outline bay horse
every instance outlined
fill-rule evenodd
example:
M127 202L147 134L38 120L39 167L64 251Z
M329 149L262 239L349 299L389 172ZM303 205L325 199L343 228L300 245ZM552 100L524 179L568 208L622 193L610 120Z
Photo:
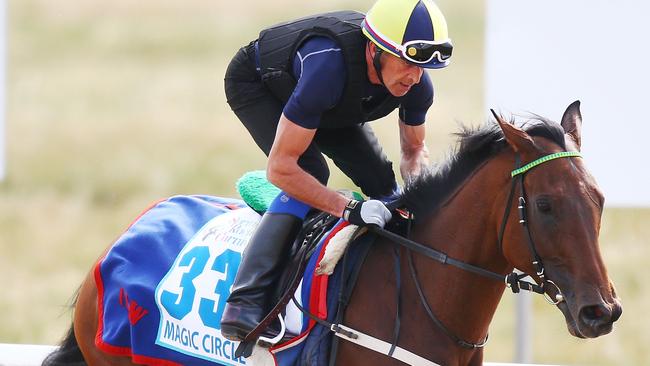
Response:
M417 365L482 365L483 348L488 336L488 328L504 290L509 286L516 292L523 285L512 271L516 268L537 282L529 287L544 295L563 313L570 335L581 338L593 338L609 333L623 310L600 254L598 240L604 197L580 157L582 119L578 100L566 109L560 124L535 115L525 126L518 127L495 114L496 122L476 129L463 129L459 134L459 144L454 154L442 165L423 175L407 186L401 200L415 219L407 242L421 247L414 252L392 237L380 236L371 247L363 264L343 318L342 324L417 355L419 361L405 361ZM98 333L98 291L91 271L80 288L76 301L73 324L61 347L46 360L44 365L133 365L131 358L102 352L96 345ZM404 365L401 361L350 342L340 341L333 359L335 365ZM173 364L140 360L140 364ZM421 255L431 252L439 256Z

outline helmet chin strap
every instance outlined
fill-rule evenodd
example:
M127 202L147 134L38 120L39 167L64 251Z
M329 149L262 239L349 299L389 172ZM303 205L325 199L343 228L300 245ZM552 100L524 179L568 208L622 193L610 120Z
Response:
M375 52L373 58L373 65L377 76L381 84L381 85L385 86L382 75L381 69L380 58L383 52L380 48L375 45Z

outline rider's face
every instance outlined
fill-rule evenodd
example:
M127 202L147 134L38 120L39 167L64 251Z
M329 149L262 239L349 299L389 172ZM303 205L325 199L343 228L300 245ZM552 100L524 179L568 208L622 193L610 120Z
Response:
M381 66L381 71L384 84L389 91L393 96L400 97L406 94L412 86L420 82L420 79L423 73L423 68L407 62L404 60L388 53L384 52L380 60Z

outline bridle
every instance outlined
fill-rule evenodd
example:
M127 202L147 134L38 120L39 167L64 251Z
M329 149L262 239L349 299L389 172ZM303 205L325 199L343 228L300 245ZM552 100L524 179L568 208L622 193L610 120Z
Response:
M526 203L527 198L524 186L524 177L528 171L544 163L560 158L581 157L580 152L570 151L564 151L543 156L521 167L521 160L518 153L515 158L515 168L511 173L512 182L498 236L498 248L502 252L503 237L515 196L516 186L520 185L520 195L517 200L518 204L519 222L523 227L532 259L532 264L541 284L529 282L523 279L529 275L514 271L506 275L500 274L450 257L444 253L379 227L371 227L372 231L391 240L405 247L409 250L425 256L441 263L446 264L496 280L504 282L513 293L518 293L522 290L528 291L544 295L545 299L552 305L557 305L565 299L558 285L546 277L544 265L536 249L528 223ZM484 347L488 339L487 334L484 340L478 343L467 342L456 336L444 326L440 320L434 315L423 292L409 251L409 266L421 301L430 319L461 347L471 349ZM555 287L556 292L554 300L546 291L548 285ZM413 217L409 214L409 222Z
M520 167L520 157L518 153L516 156L516 164L517 168L511 172L512 182L510 191L507 203L498 237L498 248L503 254L503 237L512 205L517 182L520 187L520 195L518 198L518 204L519 222L525 230L528 247L533 259L532 264L537 276L540 280L539 288L532 291L544 295L546 300L552 305L556 305L563 301L564 297L558 285L546 277L545 269L542 261L536 249L527 220L526 195L524 184L524 177L527 172L537 166L546 162L560 158L577 157L581 157L580 153L576 151L565 151L546 155L530 163ZM512 275L514 272L505 277L506 286L515 293L519 292L517 279L528 276L525 274ZM554 300L546 291L546 284L552 285L556 290L556 294Z

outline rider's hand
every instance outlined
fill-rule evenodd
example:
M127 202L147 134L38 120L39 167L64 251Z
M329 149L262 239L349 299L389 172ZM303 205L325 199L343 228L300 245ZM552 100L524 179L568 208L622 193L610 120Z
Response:
M392 214L382 202L377 200L370 200L364 201L350 200L344 209L342 218L354 225L362 226L375 225L383 228L388 221L392 218Z

